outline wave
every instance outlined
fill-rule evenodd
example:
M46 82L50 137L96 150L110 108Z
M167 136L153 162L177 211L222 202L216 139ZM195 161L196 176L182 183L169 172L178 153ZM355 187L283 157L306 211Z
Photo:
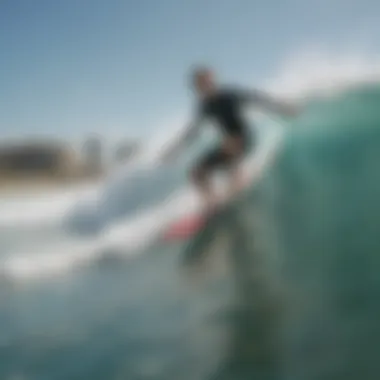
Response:
M154 177L146 176L140 179L146 187L146 181L163 180L165 187L160 193L153 191L152 200L143 207L144 199L140 197L139 191L132 193L128 188L130 181L126 184L122 178L121 182L117 182L116 190L112 188L112 197L107 191L96 194L104 196L103 201L99 201L95 196L88 205L87 218L80 220L91 233L83 234L73 234L72 230L67 230L67 223L62 224L65 233L58 242L54 242L46 246L29 247L6 257L0 263L0 272L4 278L11 280L25 280L49 278L75 270L82 265L87 265L109 256L127 257L137 254L154 245L160 232L172 221L188 213L199 209L200 205L194 192L188 184L170 183L167 177L158 175ZM281 126L272 121L260 130L261 144L255 155L249 158L245 164L246 170L258 172L263 170L264 166L279 141ZM87 226L102 217L102 228L95 231ZM151 184L147 187L155 190L157 186ZM74 207L77 212L78 208L74 202ZM133 194L137 194L137 198L133 198ZM84 215L79 212L75 216ZM170 188L176 190L170 192Z
M327 97L364 85L380 83L380 56L360 51L337 52L336 49L331 49L324 47L319 47L311 46L306 49L301 49L297 51L290 53L276 69L276 72L262 83L263 87L272 93L292 99L299 99L319 97Z
M307 48L291 54L281 63L274 74L262 82L262 87L274 94L289 98L304 99L311 99L317 96L329 96L356 86L371 83L378 83L380 79L380 58L369 54L351 52L343 54L327 49L319 48ZM59 194L43 195L26 200L22 199L0 201L2 212L0 216L0 226L8 224L14 225L18 224L49 223L59 220L65 212L79 201L83 201L85 209L86 202L91 203L91 196L78 189ZM92 193L107 191L111 188L116 189L122 189L123 185L134 170L138 172L142 168L157 165L157 157L162 151L176 136L180 131L180 126L184 124L185 119L180 114L161 122L162 126L157 126L158 133L149 140L141 155L130 165L119 169L110 175L106 182L98 185L93 189ZM189 157L193 156L214 138L206 136L196 149L189 153Z
M380 153L380 86L371 85L354 89L318 106L317 112L313 106L293 123L264 179L223 210L185 250L186 264L199 264L198 258L213 257L213 251L227 256L235 280L240 309L244 316L240 322L233 342L231 360L226 367L233 372L240 365L243 352L252 374L262 371L263 356L270 365L265 367L265 377L289 379L341 379L378 378L379 368L377 355L372 354L380 350L380 332L378 318L380 307L379 255L380 241L378 228L380 221L379 193L380 189L379 163Z
M74 239L66 237L61 239L60 242L41 247L29 248L21 252L17 252L3 259L0 265L0 273L3 278L10 280L25 280L47 278L65 273L80 266L95 262L107 255L126 257L139 253L153 243L164 226L172 220L186 213L190 209L197 210L197 203L194 194L187 192L182 192L177 198L172 200L170 204L162 204L128 220L124 219L118 223L113 224L97 235L88 238Z
M185 211L185 206L198 207L194 195L187 185L185 168L193 157L209 143L213 137L206 137L199 146L195 147L180 164L164 168L157 164L156 157L165 145L171 140L178 129L173 128L166 136L152 139L144 155L131 166L119 170L111 174L105 182L85 188L70 189L58 194L45 194L33 199L25 200L20 197L1 201L2 213L0 217L0 227L10 226L16 229L21 226L32 227L37 225L54 224L62 228L62 234L56 243L28 247L28 249L16 250L5 258L0 258L0 272L8 278L21 279L38 278L59 273L67 273L82 263L87 263L102 257L106 251L112 250L118 254L128 256L139 252L148 245L153 243L162 226ZM299 98L308 98L307 106L308 110L298 123L300 128L309 123L312 118L321 129L325 124L327 108L320 112L313 98L316 94L326 96L327 102L336 89L347 91L349 88L378 81L378 61L346 57L344 66L341 59L335 59L329 54L320 54L301 54L298 63L293 59L286 62L277 75L263 86L285 96ZM264 170L264 165L270 163L269 152L279 145L280 128L273 127L277 122L262 115L258 115L260 142L257 155L251 159L256 168L251 170ZM339 115L343 113L332 105L331 110L332 114ZM360 93L354 103L363 101ZM180 118L171 124L181 125ZM314 66L307 71L307 66Z

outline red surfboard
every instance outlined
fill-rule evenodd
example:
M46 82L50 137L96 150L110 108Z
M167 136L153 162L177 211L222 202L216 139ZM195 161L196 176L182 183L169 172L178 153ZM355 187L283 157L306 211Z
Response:
M208 219L206 215L202 214L202 210L188 215L186 215L178 219L169 225L165 230L162 236L163 241L167 242L183 240L190 238L198 233L206 224ZM218 202L218 208L227 203L229 199L221 198ZM246 178L243 188L248 185L248 178Z
M206 221L206 217L200 213L196 213L191 215L186 215L175 221L171 224L167 228L162 236L162 239L167 242L172 241L181 240L189 238L194 235L205 225Z

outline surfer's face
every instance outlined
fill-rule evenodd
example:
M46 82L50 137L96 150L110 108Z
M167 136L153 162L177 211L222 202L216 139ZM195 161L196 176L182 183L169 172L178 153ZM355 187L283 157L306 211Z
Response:
M199 95L203 96L208 95L214 91L215 87L215 81L213 73L210 71L205 71L198 73L195 75L194 82L195 89Z

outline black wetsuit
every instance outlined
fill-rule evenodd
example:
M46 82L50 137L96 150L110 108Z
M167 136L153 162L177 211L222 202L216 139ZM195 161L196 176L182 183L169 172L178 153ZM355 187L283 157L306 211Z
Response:
M196 168L203 171L208 171L221 168L226 168L243 158L253 145L254 139L253 133L248 123L244 118L242 110L242 106L251 102L255 102L258 98L258 94L235 89L225 89L218 92L210 97L203 99L199 105L196 121L196 127L205 119L209 119L216 122L217 126L225 137L238 139L241 143L241 148L237 154L230 154L226 152L222 145L218 145L202 156L196 164Z

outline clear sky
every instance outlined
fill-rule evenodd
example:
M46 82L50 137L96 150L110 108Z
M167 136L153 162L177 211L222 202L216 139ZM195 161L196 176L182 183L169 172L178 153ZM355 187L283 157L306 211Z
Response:
M164 0L0 0L0 136L44 134L74 137L93 131L119 135L146 135L165 127L163 121L190 108L191 104L186 75L191 64L200 62L215 66L225 81L259 83L274 72L279 64L290 52L313 43L339 46L357 35L361 38L380 35L380 3L376 0ZM378 43L375 37L372 42L376 48Z

